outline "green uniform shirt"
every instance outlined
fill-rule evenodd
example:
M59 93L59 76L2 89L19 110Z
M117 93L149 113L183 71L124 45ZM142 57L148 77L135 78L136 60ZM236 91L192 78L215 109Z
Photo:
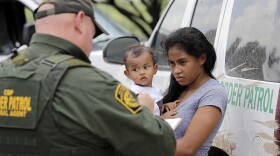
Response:
M139 107L137 103L133 103L133 99L124 87L117 81L108 74L95 68L77 67L68 70L62 79L53 98L52 117L54 121L59 128L65 135L73 137L73 140L77 141L84 146L91 149L96 152L95 156L112 156L116 155L129 156L172 156L175 150L175 146L176 142L174 136L173 131L167 123L160 118L153 115L146 107ZM86 56L78 47L67 41L53 36L40 34L34 34L27 54L26 54L31 61L28 66L30 70L35 69L39 64L32 63L32 59L59 54L68 54L86 62L91 63ZM68 148L76 148L69 145L64 145L62 141L55 143Z

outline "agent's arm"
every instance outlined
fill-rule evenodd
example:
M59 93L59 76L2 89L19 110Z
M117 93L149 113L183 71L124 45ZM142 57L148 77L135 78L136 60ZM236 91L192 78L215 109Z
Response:
M157 155L164 156L173 156L175 151L176 141L171 127L162 119L153 115L149 109L137 103L135 95L130 93L131 92L121 85L109 75L96 69L86 69L75 68L68 71L67 75L61 83L55 98L54 111L55 109L54 117L57 124L60 125L66 134L78 140L84 145L98 155L146 156L153 156ZM77 76L78 75L88 75L86 76ZM75 80L71 78L76 77Z
M146 93L142 92L139 92L139 94L137 96L138 101L140 105L147 107L152 113L154 109L154 102L153 98Z
M144 106L139 106L139 104L134 102L132 98L129 94L125 88L118 89L119 85L114 90L115 94L109 89L104 90L104 93L112 92L110 100L101 105L102 109L99 110L99 115L102 122L96 127L103 127L99 130L104 136L117 151L123 156L153 156L157 155L164 156L173 156L175 149L176 143L173 132L169 124L159 117L155 116L151 113L151 110ZM124 93L126 99L118 99L118 94L123 94L118 91L126 92L128 93ZM142 104L145 100L140 100ZM128 103L122 103L122 101L126 101ZM108 99L108 96L105 98ZM131 99L127 98L130 97Z

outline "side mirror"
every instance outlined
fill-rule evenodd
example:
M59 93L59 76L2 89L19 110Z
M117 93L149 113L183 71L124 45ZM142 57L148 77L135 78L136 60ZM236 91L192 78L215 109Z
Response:
M123 57L125 53L126 50L131 46L136 44L140 44L140 42L138 38L133 36L127 36L123 37L119 37L112 40L108 42L108 43L105 47L103 53L103 57L106 62L117 64L124 64Z

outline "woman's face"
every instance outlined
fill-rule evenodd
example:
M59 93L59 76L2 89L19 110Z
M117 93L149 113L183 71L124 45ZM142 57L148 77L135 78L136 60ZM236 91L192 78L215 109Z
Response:
M171 47L168 52L168 58L170 65L172 73L174 76L177 82L182 86L190 85L191 84L198 80L199 80L200 76L202 76L204 70L203 65L205 62L205 57L204 55L200 56L202 57L196 58L193 56L187 54L183 49L179 48L176 46L172 47Z

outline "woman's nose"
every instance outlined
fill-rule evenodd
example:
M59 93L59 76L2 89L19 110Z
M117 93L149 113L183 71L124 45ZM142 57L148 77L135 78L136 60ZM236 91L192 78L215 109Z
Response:
M181 68L177 67L179 66L174 66L173 69L173 73L180 73L182 71Z

